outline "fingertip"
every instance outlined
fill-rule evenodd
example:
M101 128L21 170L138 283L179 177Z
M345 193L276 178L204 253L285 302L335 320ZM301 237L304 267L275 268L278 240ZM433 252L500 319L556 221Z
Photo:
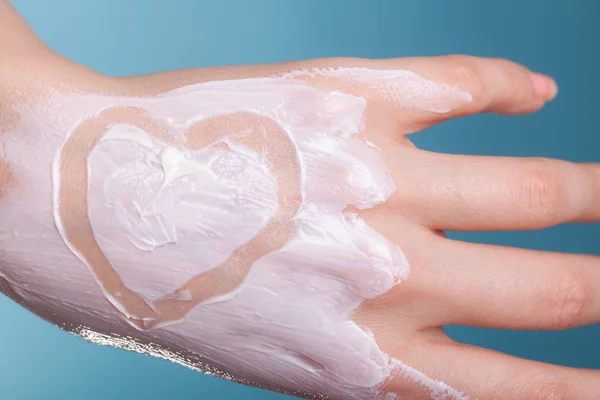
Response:
M546 75L538 73L531 72L531 80L533 85L534 91L536 98L542 99L545 101L549 101L555 98L558 92L558 87L555 81L550 77Z

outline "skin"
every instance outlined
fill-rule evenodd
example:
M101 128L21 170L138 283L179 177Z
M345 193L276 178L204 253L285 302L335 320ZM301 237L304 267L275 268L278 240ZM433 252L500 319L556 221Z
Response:
M562 367L517 358L452 341L442 330L441 325L452 324L509 329L538 329L559 330L600 322L600 257L555 253L460 242L445 238L442 230L521 230L538 229L568 222L600 222L600 165L578 164L553 159L492 157L439 154L416 149L406 136L448 119L480 113L523 114L536 111L558 93L554 80L506 60L455 56L377 60L339 58L266 65L181 70L127 78L108 78L54 54L34 35L5 0L0 1L0 135L16 121L6 105L34 101L43 88L68 88L83 92L98 92L129 95L148 95L199 82L261 76L303 68L344 67L356 66L377 69L407 69L433 81L451 84L472 95L473 101L444 114L402 109L377 93L362 93L368 100L366 137L381 149L398 188L387 203L359 213L370 225L402 248L412 266L409 279L383 296L364 303L355 315L355 321L371 330L382 349L432 378L442 381L475 399L597 399L600 392L600 372ZM26 190L26 182L15 182L9 164L0 158L0 202L7 191ZM428 399L430 393L396 377L387 388L410 399ZM348 82L329 82L334 88Z

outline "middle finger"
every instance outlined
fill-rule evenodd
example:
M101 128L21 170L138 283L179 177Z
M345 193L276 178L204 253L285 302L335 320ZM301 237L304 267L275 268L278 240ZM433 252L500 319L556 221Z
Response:
M403 151L402 157L392 158L394 169L400 171L399 201L411 210L418 222L432 229L445 230L503 230L538 229L566 222L588 222L600 220L600 164L579 164L550 159L473 156L440 154L419 150Z

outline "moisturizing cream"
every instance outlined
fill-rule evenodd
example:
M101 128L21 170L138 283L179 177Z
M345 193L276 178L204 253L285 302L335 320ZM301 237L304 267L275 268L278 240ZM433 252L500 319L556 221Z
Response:
M3 157L22 190L6 192L0 200L0 271L14 296L43 317L87 339L165 357L226 378L314 398L349 399L390 399L396 396L385 389L392 376L404 377L430 389L432 398L461 400L465 397L382 352L371 333L354 322L351 314L364 300L378 297L408 278L410 267L400 248L368 225L354 210L366 210L384 202L397 190L380 152L364 135L367 98L361 92L376 94L405 107L444 113L452 102L470 102L470 97L454 88L428 81L411 72L350 68L292 72L272 77L199 83L149 97L116 97L111 95L51 93L46 104L23 107L15 129L0 136ZM350 83L353 90L331 88L338 82Z

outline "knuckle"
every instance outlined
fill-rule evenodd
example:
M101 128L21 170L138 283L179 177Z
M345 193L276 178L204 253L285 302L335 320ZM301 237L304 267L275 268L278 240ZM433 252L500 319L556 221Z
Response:
M543 159L530 160L528 166L524 168L521 177L521 188L528 214L533 220L544 225L548 225L558 222L564 211L566 202L565 192L561 178L553 160Z
M533 400L575 400L571 392L570 386L568 383L558 380L549 380L538 383L537 387L533 389L532 397L527 397Z
M529 72L526 68L511 61L503 59L495 59L491 61L493 68L493 75L495 80L499 86L505 88L501 91L504 95L501 103L505 106L510 105L517 107L519 103L532 101L534 98L533 88Z
M579 325L581 318L586 312L591 302L592 292L591 288L588 282L580 271L580 267L576 266L569 267L569 271L560 278L558 286L554 293L550 293L554 300L553 307L550 307L551 313L549 317L549 326L558 330L571 328Z
M522 376L510 381L502 388L498 387L497 393L501 393L503 398L511 399L536 400L579 400L574 391L573 385L566 378L563 374L556 374L548 371L544 373L537 373L533 376L528 376L526 380Z
M529 87L530 81L531 83L529 70L525 67L519 64L509 60L500 58L495 58L493 59L489 59L490 64L495 70L500 71L507 77L511 78L510 80L514 82L515 79L520 80L519 78L525 80L528 85L524 85Z
M448 65L445 72L449 75L449 81L458 84L458 86L466 89L474 98L479 99L485 96L485 89L483 76L478 62L474 57L462 55L447 56Z

